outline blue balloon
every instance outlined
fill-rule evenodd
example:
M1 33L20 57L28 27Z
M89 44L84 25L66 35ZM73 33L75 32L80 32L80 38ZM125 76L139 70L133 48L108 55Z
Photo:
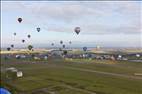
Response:
M0 89L0 94L11 94L7 89L1 88Z

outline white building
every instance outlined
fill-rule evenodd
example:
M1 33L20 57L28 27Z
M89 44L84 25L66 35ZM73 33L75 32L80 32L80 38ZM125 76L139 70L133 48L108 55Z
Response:
M140 54L136 54L136 57L140 57Z
M117 60L122 60L122 56L120 55L118 55Z
M44 56L44 60L47 60L48 58L48 56Z
M23 76L23 72L22 71L18 71L17 74L17 76L18 78Z

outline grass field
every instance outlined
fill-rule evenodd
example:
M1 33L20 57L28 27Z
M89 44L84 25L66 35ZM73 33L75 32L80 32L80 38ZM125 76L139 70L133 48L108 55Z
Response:
M2 64L0 65L3 67L15 67L20 70L23 71L24 75L23 77L15 80L6 81L2 78L1 86L8 87L13 93L14 94L142 94L142 76L137 76L133 74L136 73L142 73L142 63L136 63L120 61L99 60L73 59L74 60L66 59L58 59L43 61L39 61L19 60L14 59L12 60L1 60ZM38 62L36 63L29 63L31 62Z

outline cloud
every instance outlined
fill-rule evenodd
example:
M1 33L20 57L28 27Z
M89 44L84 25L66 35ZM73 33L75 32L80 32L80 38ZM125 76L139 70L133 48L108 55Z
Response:
M79 2L80 1L62 2L53 2L55 1L50 2L46 1L42 2L35 1L31 2L18 2L14 1L16 2L2 2L2 9L8 12L9 11L13 11L13 13L16 11L22 11L26 13L29 13L29 15L33 15L33 18L29 19L30 25L31 23L35 24L35 21L38 21L41 26L49 31L64 32L72 32L72 31L76 26L80 26L82 30L83 33L90 34L94 33L95 34L115 34L122 33L127 34L140 33L141 25L141 20L140 22L141 16L141 7L142 3L137 1L134 2L128 1L121 2L121 1L94 1L90 2L85 1Z

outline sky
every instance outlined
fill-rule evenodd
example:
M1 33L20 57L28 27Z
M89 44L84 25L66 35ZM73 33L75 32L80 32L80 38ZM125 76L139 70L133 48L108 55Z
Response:
M13 44L17 47L25 47L30 44L34 45L36 47L50 47L52 42L57 47L61 45L59 43L61 39L68 47L81 47L85 46L90 47L95 47L98 45L101 47L138 47L142 48L142 28L141 24L142 20L142 1L1 1L1 47L7 47ZM78 36L74 31L74 27L80 27L81 31ZM24 20L20 23L16 20L20 17ZM40 32L37 32L36 29L38 27L42 28ZM20 41L25 38L26 42L24 44ZM30 33L31 37L29 40L27 37ZM69 41L73 41L70 46ZM14 32L16 32L16 36L13 35Z

